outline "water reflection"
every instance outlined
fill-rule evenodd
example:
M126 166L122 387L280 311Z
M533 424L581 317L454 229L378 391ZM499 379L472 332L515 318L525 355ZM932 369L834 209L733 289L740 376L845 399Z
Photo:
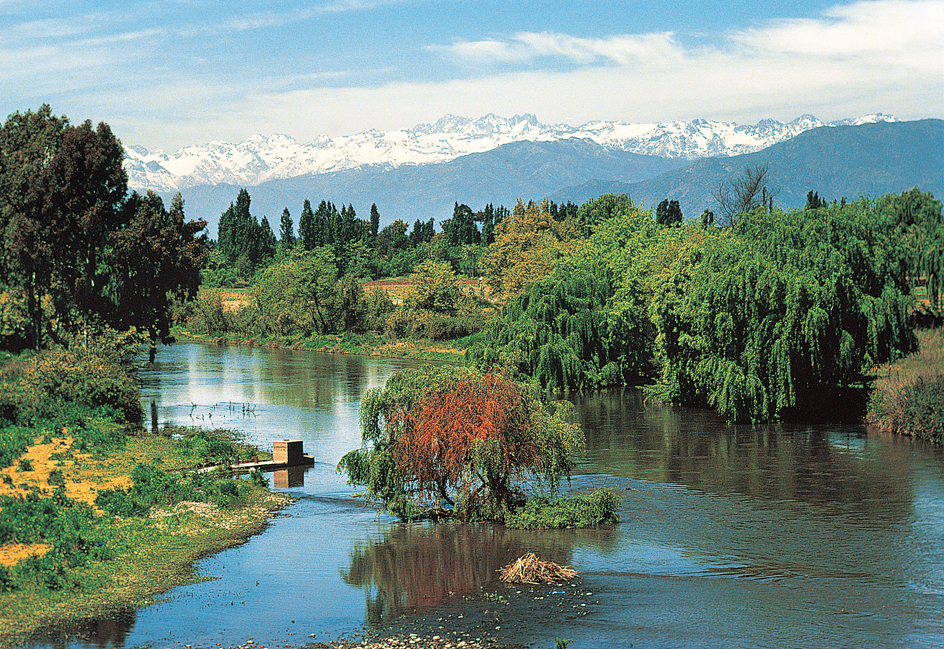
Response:
M126 641L136 621L137 615L133 608L114 612L109 616L85 621L61 627L37 637L37 643L55 649L65 649L72 647L81 646L87 648L108 649L125 646Z
M538 532L509 529L501 525L440 523L436 524L396 524L376 538L354 543L350 555L350 566L340 572L345 583L363 589L366 594L367 621L372 624L381 624L407 613L419 613L456 598L480 595L482 591L497 586L499 569L531 551L543 558L564 565L571 564L574 547L608 545L616 531L612 528L593 530L547 530Z
M648 405L640 390L627 389L575 395L574 400L588 440L582 466L621 476L682 485L707 493L736 494L772 501L797 501L873 520L900 521L913 515L914 485L902 463L904 456L888 439L872 436L861 426L832 429L792 427L777 424L750 426L727 425L706 411Z

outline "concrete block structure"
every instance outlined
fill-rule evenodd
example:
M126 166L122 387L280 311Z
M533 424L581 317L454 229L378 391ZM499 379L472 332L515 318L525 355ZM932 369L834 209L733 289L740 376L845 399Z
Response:
M273 442L273 461L276 463L285 464L290 466L305 463L303 452L303 442L300 440L283 440Z

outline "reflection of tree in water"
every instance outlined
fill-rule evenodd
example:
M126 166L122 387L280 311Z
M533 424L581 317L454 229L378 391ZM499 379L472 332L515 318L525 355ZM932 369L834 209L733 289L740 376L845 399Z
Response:
M404 613L420 611L436 605L447 598L478 594L482 588L498 583L498 569L529 551L534 551L543 558L563 565L569 564L572 548L577 537L569 531L550 534L511 530L499 525L483 524L439 524L395 525L377 541L355 544L351 554L351 567L340 575L350 585L365 588L367 595L367 619L369 623L378 623L395 618Z
M910 515L913 496L910 476L898 474L907 470L901 463L903 456L890 442L868 438L864 427L833 427L826 425L728 425L711 411L648 404L638 389L613 389L572 396L586 436L584 470L683 485L706 493L739 494L774 502L797 501L817 506L840 507L874 520L899 520Z

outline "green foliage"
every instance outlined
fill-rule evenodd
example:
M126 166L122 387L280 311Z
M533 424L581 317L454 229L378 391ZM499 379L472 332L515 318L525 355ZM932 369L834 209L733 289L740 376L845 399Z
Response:
M250 213L251 197L246 189L242 188L238 193L235 204L231 203L230 207L220 216L218 227L218 245L229 266L236 268L238 275L244 278L251 277L255 270L266 265L275 254L276 238L265 216L261 221Z
M560 258L572 253L580 234L578 224L570 220L559 222L549 213L549 204L546 200L539 205L531 202L526 205L519 200L511 216L502 220L495 229L495 239L481 261L484 279L490 290L492 298L502 304L520 293L527 284L547 276L552 272Z
M619 504L619 497L614 491L601 489L588 494L552 499L546 496L539 496L529 499L526 504L516 510L504 520L506 526L519 529L545 529L584 528L615 524L620 521L616 512Z
M424 311L455 316L471 300L464 291L460 279L448 263L428 260L417 265L409 278L410 284L403 297L404 310L415 312Z
M676 403L708 404L729 420L764 421L820 403L842 387L862 382L862 371L912 350L916 342L908 321L909 298L902 294L902 279L888 253L895 245L886 239L890 225L864 201L813 212L770 213L759 210L743 217L739 234L707 237L701 245L685 250L661 273L654 276L650 315L657 329L656 352L663 370L655 393Z
M331 250L323 247L308 251L296 250L281 262L266 269L251 290L258 305L261 324L268 330L278 335L296 333L306 336L316 333L324 333L336 330L336 304L338 300L337 269Z
M491 325L484 336L485 343L475 345L467 354L468 360L483 366L510 366L531 377L541 385L554 389L594 387L628 382L644 370L646 348L633 339L634 324L623 313L615 312L611 304L615 285L605 269L595 266L590 268L563 267L550 276L529 285L506 305L502 318Z
M179 193L172 198L170 211L166 210L160 197L151 191L144 198L134 193L126 202L122 210L130 214L127 226L112 236L113 244L105 260L112 271L108 293L115 306L107 315L107 322L120 331L134 327L148 332L152 345L169 337L173 304L189 302L196 296L201 280L201 271L208 257L207 235L198 236L206 226L206 221L185 221L183 199Z
M142 417L138 385L125 364L136 351L141 339L132 333L124 334L105 330L85 341L77 339L68 347L57 347L41 352L30 359L11 389L16 423L37 425L41 422L50 422L55 431L65 426L83 428L83 420L90 415L102 416L124 423L139 423Z
M918 377L917 381L903 390L904 416L903 426L906 431L916 436L930 440L940 444L944 443L944 374L939 374L935 378L927 380L923 377Z
M191 458L194 464L211 465L223 465L231 463L234 459L240 455L240 448L232 441L223 437L223 431L208 431L204 429L194 429L177 441L176 448L181 455Z
M246 502L246 492L253 484L249 481L241 481L212 473L196 472L184 475L168 472L156 465L138 463L132 471L132 485L129 489L117 488L100 491L94 504L108 512L121 517L147 516L153 507L169 507L183 501L209 502L222 508L233 507Z
M584 441L578 426L568 421L572 408L568 402L547 403L536 390L501 375L488 374L469 368L446 366L398 372L391 377L384 388L370 390L363 398L360 410L362 447L346 454L338 464L338 471L346 473L350 483L365 486L367 497L381 501L390 513L407 520L424 514L472 519L504 520L523 498L518 483L526 479L538 480L553 491L572 468L570 453Z
M589 200L577 209L577 218L584 229L585 234L589 234L599 224L616 215L629 213L635 208L629 194L606 194L594 199Z
M38 112L13 113L0 128L0 278L0 344L38 349L86 329L90 322L102 321L122 331L134 327L149 331L152 341L168 337L170 311L169 294L179 298L192 296L198 286L206 239L195 238L205 225L203 221L184 223L183 202L177 195L168 213L156 194L128 196L123 146L104 122L94 128L89 120L74 127L66 117L55 117L46 104Z
M210 288L203 288L197 295L193 303L188 323L192 330L198 333L211 334L228 331L230 325L223 304L223 294L220 289Z
M114 555L101 529L96 524L96 518L91 507L65 497L61 490L51 497L41 498L33 494L23 497L0 497L0 545L11 543L45 543L53 546L46 554L33 556L0 573L0 590L16 590L31 583L50 590L60 590L73 584L68 570L87 564L91 560L108 560Z

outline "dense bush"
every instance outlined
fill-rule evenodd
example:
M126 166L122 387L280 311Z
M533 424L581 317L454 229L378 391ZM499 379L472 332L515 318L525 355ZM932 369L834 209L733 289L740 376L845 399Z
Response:
M620 499L614 491L601 489L588 494L552 499L546 496L539 496L529 499L526 504L513 511L505 521L506 526L521 529L542 529L585 528L619 523L619 518L616 512Z
M906 431L917 436L939 443L944 443L944 374L938 374L936 378L925 379L924 377L918 377L917 381L903 391L904 413L903 425Z
M60 346L38 353L28 361L13 386L17 423L56 422L68 427L81 425L82 419L92 413L111 417L122 423L139 423L142 418L138 385L127 365L128 359L136 353L140 339L130 335L121 335L106 331L87 340L72 340L68 346Z
M60 489L54 496L43 498L33 494L23 497L0 497L0 546L8 543L47 544L52 547L45 554L28 557L11 568L0 572L0 590L13 590L32 582L51 590L58 590L69 586L68 569L82 566L91 560L108 560L114 555L102 531L95 524L96 517L91 507L67 498Z
M72 340L68 347L59 346L10 363L5 370L0 389L0 466L8 466L19 457L39 434L60 433L64 430L74 438L76 449L100 453L125 442L122 425L139 423L142 417L138 385L129 367L129 360L137 350L140 339L134 335L117 334L106 330L86 341Z

